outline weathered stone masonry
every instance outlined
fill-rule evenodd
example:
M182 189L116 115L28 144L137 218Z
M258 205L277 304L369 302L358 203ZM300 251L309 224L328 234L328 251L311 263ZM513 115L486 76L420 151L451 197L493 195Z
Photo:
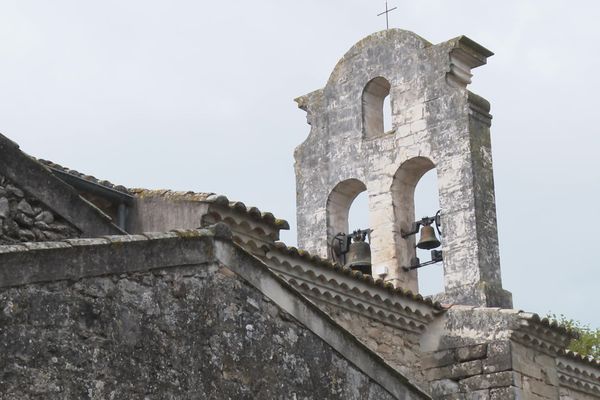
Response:
M188 231L95 239L73 239L64 241L0 247L0 341L3 355L0 359L0 399L60 398L123 399L137 398L158 399L428 399L425 394L346 334L313 305L304 300L256 260L231 244L228 231L221 225L212 230Z
M80 236L80 232L73 226L42 204L38 200L27 194L14 183L0 174L0 244L10 244L23 242L44 241L53 241Z
M432 397L442 399L531 399L535 400L600 398L600 361L579 356L564 349L574 335L570 331L536 315L518 310L456 306L450 309L433 324L430 331L421 337L421 348L424 352L423 369L428 378ZM569 379L559 377L567 374Z
M115 225L109 216L104 213L96 206L85 199L71 186L58 178L45 166L32 157L21 151L18 145L0 133L0 174L8 186L15 188L7 191L9 203L16 198L25 198L27 202L37 209L53 213L53 227L38 224L37 230L59 233L63 237L71 236L92 237L109 234L122 234L126 233ZM49 235L55 241L58 236L35 233L31 229L33 236L24 230L20 235L14 232L16 228L13 224L9 222L10 239L18 240L23 239L30 241L48 240ZM19 216L16 222L22 228L32 228L30 221ZM43 222L47 224L52 218L46 213L36 222ZM28 208L23 204L20 211L28 211L23 213L27 218L32 216ZM15 212L9 204L9 220L14 221ZM6 215L6 201L3 208ZM70 228L63 228L67 222ZM36 218L40 213L35 213Z
M440 204L442 211L445 292L438 297L448 302L486 306L511 307L511 295L502 288L496 226L496 218L489 128L491 121L488 102L467 90L473 68L483 65L493 53L464 36L434 45L411 32L392 29L370 35L353 46L336 65L324 88L298 98L298 106L305 111L311 129L308 138L295 150L297 191L298 240L300 248L323 257L329 257L329 242L339 232L349 232L348 213L351 203L360 192L367 191L374 274L387 273L386 281L418 293L417 271L403 271L415 255L415 237L401 238L401 229L408 230L414 220L414 189L421 176L433 167L437 168ZM392 130L383 133L381 120L383 99L388 93L391 99Z

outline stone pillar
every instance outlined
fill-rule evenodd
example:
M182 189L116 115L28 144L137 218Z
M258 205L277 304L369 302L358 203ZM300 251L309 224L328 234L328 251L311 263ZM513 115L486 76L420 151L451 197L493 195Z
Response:
M444 236L444 278L445 292L437 296L438 300L444 302L512 308L512 299L510 293L502 289L496 217L490 136L491 118L488 101L467 91L468 116L461 147L456 155L447 154L439 158L438 168L440 205L443 211L442 221Z

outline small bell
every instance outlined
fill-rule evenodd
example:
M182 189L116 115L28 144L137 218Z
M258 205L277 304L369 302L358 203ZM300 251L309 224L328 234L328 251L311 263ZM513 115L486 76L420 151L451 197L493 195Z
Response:
M421 228L420 239L416 247L420 249L429 250L434 249L440 246L441 242L437 238L433 227L429 225L426 225Z
M365 274L371 275L372 272L371 255L370 245L359 235L353 237L354 241L350 245L346 257L346 263L345 265L353 270L357 270Z

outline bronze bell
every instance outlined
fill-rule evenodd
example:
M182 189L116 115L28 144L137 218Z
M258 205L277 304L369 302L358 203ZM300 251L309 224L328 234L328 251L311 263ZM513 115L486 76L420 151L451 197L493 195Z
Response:
M441 245L441 243L438 239L435 234L434 228L429 225L424 225L421 229L419 242L417 244L417 248L427 250L435 249Z
M371 252L369 243L366 242L360 238L354 238L354 242L349 245L348 251L346 255L346 262L345 266L350 268L353 270L357 270L365 274L371 274Z

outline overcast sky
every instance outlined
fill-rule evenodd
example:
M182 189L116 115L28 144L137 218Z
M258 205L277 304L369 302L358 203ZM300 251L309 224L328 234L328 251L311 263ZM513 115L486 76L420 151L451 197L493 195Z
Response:
M356 41L385 27L385 19L375 15L384 8L384 1L372 0L155 1L151 0L55 1L0 0L0 130L29 153L125 186L218 192L289 220L293 229L282 237L288 244L295 244L295 180L293 170L293 149L305 139L309 130L304 114L291 99L322 87L336 62ZM599 121L600 63L600 1L453 0L389 1L399 9L390 15L390 26L412 30L435 44L465 34L496 53L486 65L475 70L471 90L490 100L494 117L492 131L499 233L504 287L513 292L515 307L544 314L552 310L600 327L600 267L599 256L600 134ZM431 267L424 273L424 292L433 290L441 278L440 270Z

